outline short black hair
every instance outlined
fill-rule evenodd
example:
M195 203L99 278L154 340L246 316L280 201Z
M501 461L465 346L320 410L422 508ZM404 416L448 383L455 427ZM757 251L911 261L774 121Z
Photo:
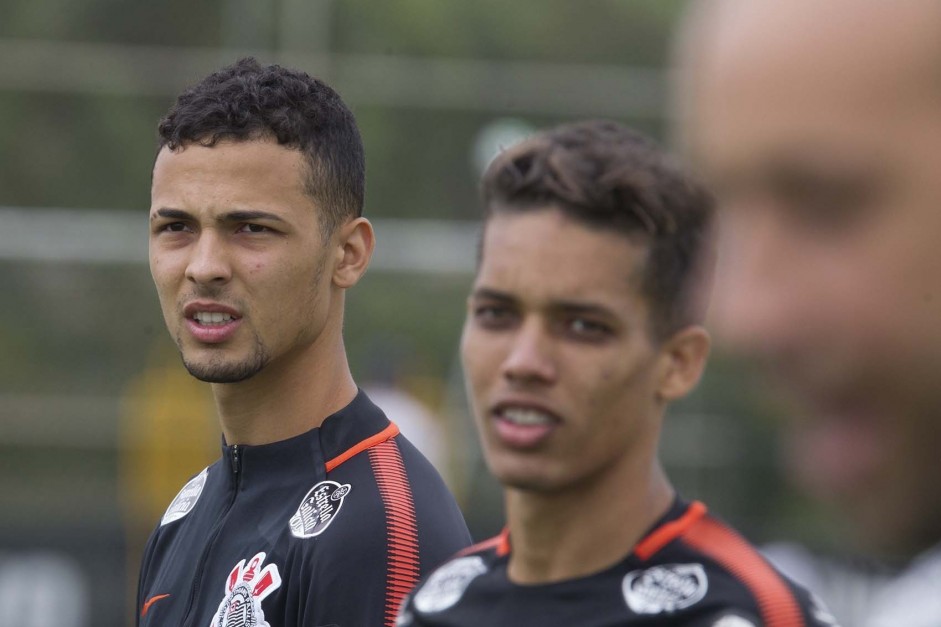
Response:
M326 84L304 72L275 65L262 66L255 58L244 58L211 74L182 93L158 125L159 144L158 151L164 147L174 150L191 143L210 147L223 140L247 141L272 137L282 146L300 150L307 157L310 173L305 189L319 206L321 228L326 236L349 219L362 215L365 192L365 158L361 137L352 113L335 91Z
M496 156L483 176L481 189L486 221L495 213L553 209L592 229L612 229L646 245L648 253L641 275L640 291L651 306L651 330L655 339L663 339L687 325L702 321L704 314L694 293L698 280L710 275L713 262L712 224L715 206L711 195L680 168L653 140L616 122L601 120L589 120L556 127L536 134Z

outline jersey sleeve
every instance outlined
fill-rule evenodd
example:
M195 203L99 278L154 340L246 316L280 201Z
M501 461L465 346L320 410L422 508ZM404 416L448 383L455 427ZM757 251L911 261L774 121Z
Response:
M396 438L379 443L341 465L329 475L329 479L351 487L341 512L328 531L319 536L305 615L313 618L301 624L324 625L394 627L397 612L405 597L418 582L420 577L469 543L469 534L459 510L438 475L423 457L413 457L414 447Z
M805 609L805 619L809 627L841 627L838 621L820 597L798 585L794 584L795 591L795 595L801 599L802 605Z
M424 576L451 558L457 553L471 545L472 540L461 511L446 485L429 461L403 436L399 436L394 440L406 472L418 540L419 560L419 575ZM398 499L396 491L389 489L385 497L391 502Z
M140 625L142 617L141 613L145 602L145 587L147 583L147 576L150 570L150 565L154 551L159 528L158 526L151 534L145 546L141 562L138 578L136 604L134 612L136 626Z
M397 613L397 617L395 623L396 627L418 627L423 624L416 617L412 600L413 594L408 594L403 600Z
M347 521L347 526L339 528L331 540L338 544L319 553L304 575L305 589L301 595L301 618L299 625L378 626L393 625L388 620L389 591L385 539L382 535L381 519L372 518L368 520Z
M751 612L739 609L731 610L727 609L685 622L686 627L763 627L764 623L758 616ZM840 627L835 618L817 597L804 591L800 591L801 603L805 621L801 624L810 627Z

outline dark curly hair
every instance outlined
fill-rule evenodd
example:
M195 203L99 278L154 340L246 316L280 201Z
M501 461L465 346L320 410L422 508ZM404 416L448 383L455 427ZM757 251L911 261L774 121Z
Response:
M303 72L274 65L262 66L254 58L243 58L234 64L223 68L184 91L158 125L159 142L158 151L164 147L174 150L191 143L210 147L223 140L245 141L262 138L275 138L280 145L300 150L307 158L310 172L305 188L321 210L321 228L326 236L347 220L362 215L365 190L365 159L363 145L353 114L334 90L321 81Z
M713 263L712 225L714 206L711 196L687 175L650 139L637 132L611 121L593 120L564 125L536 134L497 156L483 176L481 188L486 220L495 213L555 209L589 228L614 230L647 246L648 253L641 280L641 294L650 301L652 317L652 331L655 338L663 339L685 326L701 321L704 312L697 309L693 292L697 282L710 274Z

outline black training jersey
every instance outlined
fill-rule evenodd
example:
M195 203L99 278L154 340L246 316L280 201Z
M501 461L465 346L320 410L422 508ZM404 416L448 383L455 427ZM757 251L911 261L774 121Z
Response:
M321 427L284 441L262 446L224 446L222 458L190 480L172 502L146 546L138 592L138 624L142 627L391 627L402 599L424 574L470 543L470 536L457 505L436 471L361 391L350 405L325 420Z
M707 514L705 506L697 502L690 504L677 500L669 511L635 547L631 554L615 565L591 576L542 585L517 585L508 580L507 571L511 545L506 534L466 550L425 578L403 606L397 623L398 627L512 627L654 627L677 626L704 627L835 627L832 616L805 591L780 575L739 534Z

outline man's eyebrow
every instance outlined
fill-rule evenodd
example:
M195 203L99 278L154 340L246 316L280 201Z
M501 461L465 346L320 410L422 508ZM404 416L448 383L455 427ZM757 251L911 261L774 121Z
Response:
M475 299L481 299L496 300L506 302L512 302L516 300L512 295L491 288L482 287L472 290L471 297Z
M154 221L158 218L172 219L177 220L189 220L193 219L193 215L183 210L168 208L160 208L151 215L150 220Z
M613 312L608 306L591 302L567 300L551 300L548 304L549 309L570 314L586 314L609 317L615 316ZM515 303L518 299L511 294L487 287L481 287L474 290L471 294L471 298L476 299L497 301L505 303Z
M549 306L553 309L571 314L587 314L610 317L614 314L607 306L597 304L575 301L552 301Z
M259 220L265 220L279 222L286 222L283 218L276 214L268 212L253 210L237 210L224 213L216 217L216 222L249 222ZM151 221L161 218L175 220L195 220L194 215L184 210L169 208L160 208L151 215Z
M217 218L217 222L249 222L259 220L265 220L278 222L282 223L286 221L280 216L273 213L255 210L238 210L220 214Z

